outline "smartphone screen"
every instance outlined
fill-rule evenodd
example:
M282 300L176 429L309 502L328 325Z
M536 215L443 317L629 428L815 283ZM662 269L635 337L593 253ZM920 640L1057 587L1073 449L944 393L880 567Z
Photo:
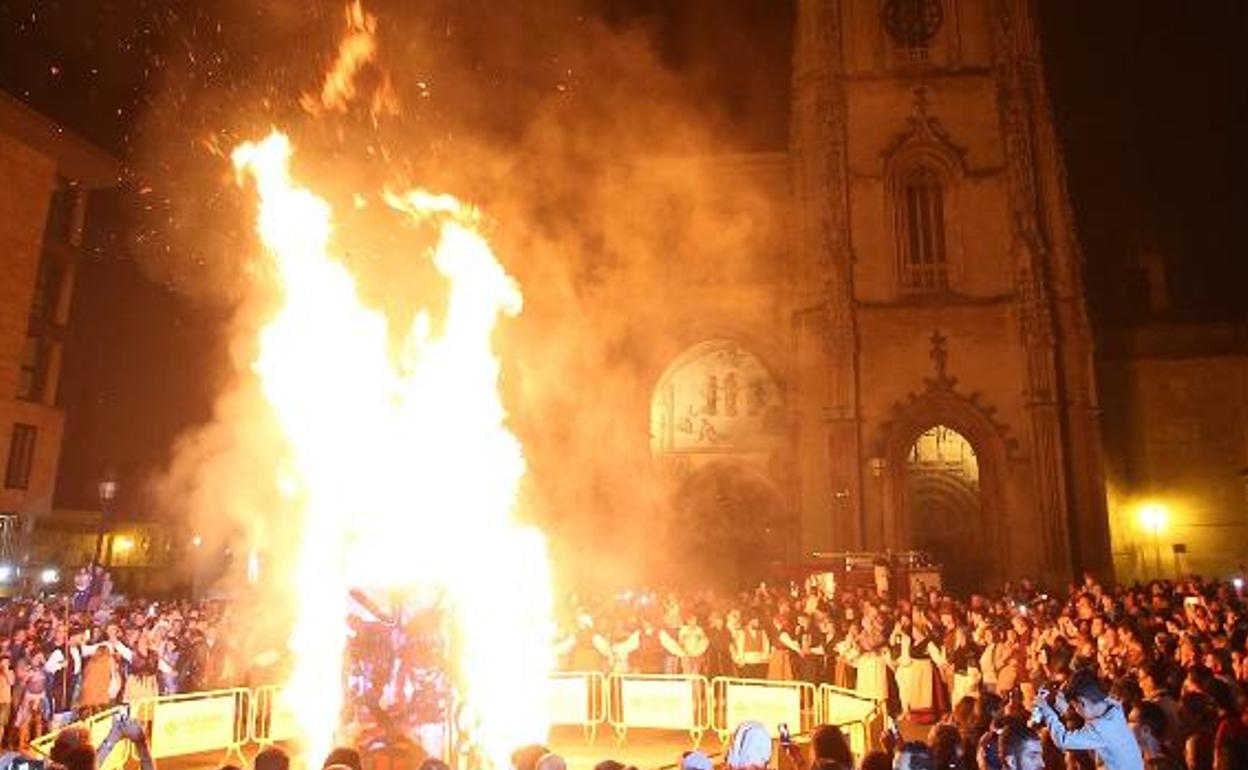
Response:
M791 735L787 723L782 722L778 724L779 739L781 743L787 745L791 743Z

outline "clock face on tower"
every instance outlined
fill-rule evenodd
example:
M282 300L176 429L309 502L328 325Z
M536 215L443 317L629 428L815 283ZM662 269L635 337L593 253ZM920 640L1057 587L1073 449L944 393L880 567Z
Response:
M898 45L909 47L921 47L928 43L940 28L944 14L942 0L887 0L883 9L883 18L885 29Z

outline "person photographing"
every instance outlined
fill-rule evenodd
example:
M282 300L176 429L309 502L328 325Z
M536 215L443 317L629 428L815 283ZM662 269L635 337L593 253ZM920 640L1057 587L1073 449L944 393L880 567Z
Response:
M1055 745L1063 751L1088 750L1095 752L1100 763L1108 770L1143 770L1144 765L1142 753L1119 703L1109 697L1093 670L1081 669L1073 674L1063 690L1053 694L1052 704L1048 689L1040 690L1032 711L1032 721L1044 723ZM1084 722L1082 727L1072 730L1063 723L1062 717L1071 705Z

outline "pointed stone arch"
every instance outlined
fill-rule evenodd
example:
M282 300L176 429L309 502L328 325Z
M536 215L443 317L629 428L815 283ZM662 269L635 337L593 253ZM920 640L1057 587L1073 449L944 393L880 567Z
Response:
M915 492L908 488L909 474L908 455L918 438L933 427L944 426L961 435L973 448L978 465L979 519L974 525L981 538L968 546L984 554L985 579L990 581L1005 576L1010 559L1008 538L1004 534L1006 499L1006 478L1011 460L1019 451L1006 426L996 420L995 409L982 403L978 394L964 395L957 390L957 378L949 376L946 370L945 338L937 331L931 338L935 376L924 380L924 391L909 394L905 400L894 405L891 418L882 427L877 450L884 462L882 512L881 520L883 541L889 547L900 549L914 547L913 501L907 498ZM968 492L946 488L941 490L951 500Z
M925 88L915 88L913 112L903 129L883 152L886 215L893 233L893 261L896 287L900 293L956 291L960 281L964 255L962 228L962 192L966 176L965 149L955 144L938 120L929 114ZM925 259L916 261L916 244L925 244L921 251ZM937 261L921 264L937 256Z
M674 552L682 554L679 565L672 565L666 573L693 580L693 584L705 586L707 580L719 581L719 587L734 589L754 584L778 563L785 563L795 558L794 517L774 479L749 463L735 458L717 458L696 467L674 488L670 499L673 515L666 518L670 530L662 535Z
M787 434L786 404L783 388L770 367L750 349L733 339L713 337L691 345L674 357L657 379L651 397L651 449L657 461L672 457L710 455L769 455L784 445Z

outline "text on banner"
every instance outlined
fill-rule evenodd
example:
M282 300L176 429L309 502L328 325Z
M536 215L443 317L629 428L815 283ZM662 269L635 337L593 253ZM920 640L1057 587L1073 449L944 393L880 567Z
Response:
M725 686L725 717L728 725L736 725L746 720L756 720L772 725L782 722L788 724L793 731L800 731L802 723L802 694L800 688L754 684L730 683Z
M235 734L237 699L233 693L226 695L165 703L157 702L153 710L150 743L153 758L169 757L211 751L218 751L235 744Z
M629 727L672 729L696 729L698 725L696 716L695 685L692 681L670 680L638 680L622 678L619 683L621 714L622 722Z

